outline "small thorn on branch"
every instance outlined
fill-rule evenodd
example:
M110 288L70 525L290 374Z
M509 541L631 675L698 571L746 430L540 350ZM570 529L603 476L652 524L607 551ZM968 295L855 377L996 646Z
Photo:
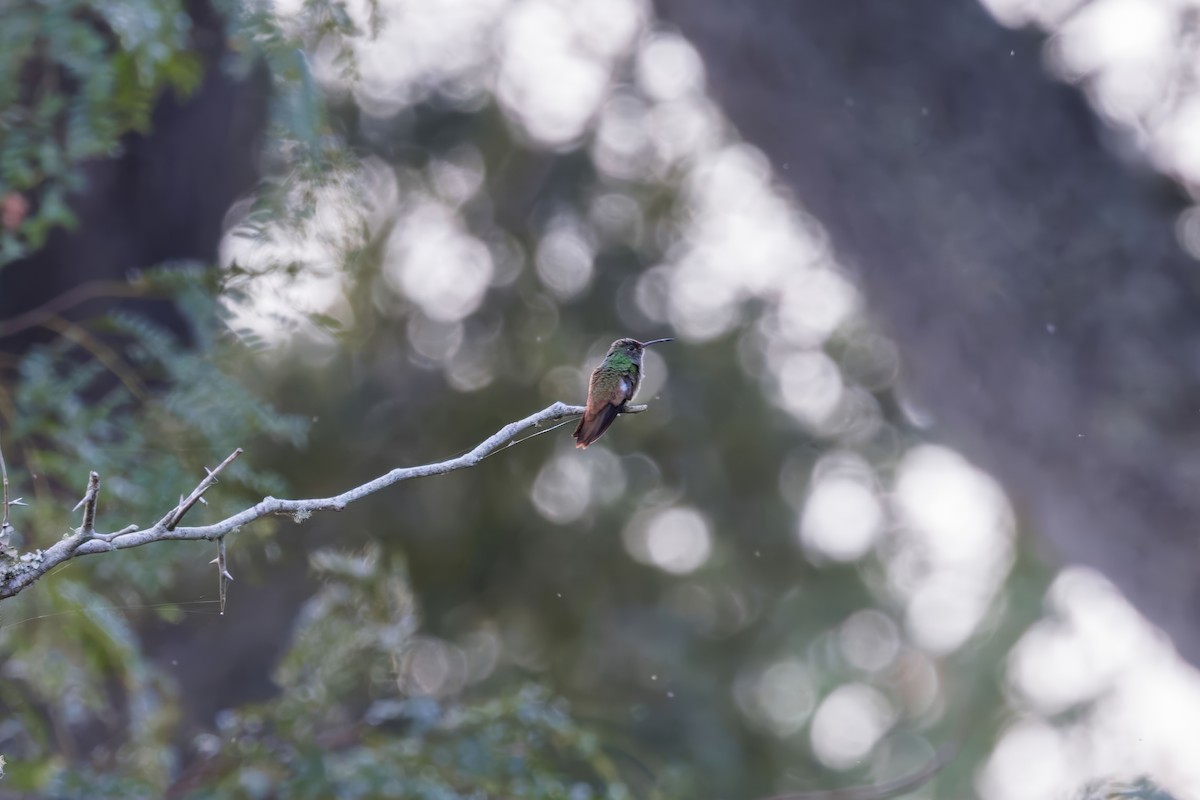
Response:
M242 448L236 448L229 456L214 469L210 470L205 466L206 477L189 496L185 498L181 497L178 506L159 523L168 531L174 530L187 512L198 502L202 500L202 496L217 480L217 475L243 452Z
M131 524L117 531L106 534L97 534L95 538L105 542L111 542L117 538L139 530L139 526L135 524Z

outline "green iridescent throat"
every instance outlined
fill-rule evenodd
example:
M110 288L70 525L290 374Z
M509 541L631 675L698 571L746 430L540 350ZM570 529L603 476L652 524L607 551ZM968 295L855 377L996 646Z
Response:
M624 372L636 370L637 366L633 359L625 353L618 351L608 356L605 361L605 368L617 371Z

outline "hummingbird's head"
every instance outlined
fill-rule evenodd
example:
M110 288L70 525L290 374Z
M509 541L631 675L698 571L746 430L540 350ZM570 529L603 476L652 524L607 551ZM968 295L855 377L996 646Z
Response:
M654 344L671 341L671 338L665 338L652 340L645 342L641 342L635 339L629 338L621 338L614 341L610 346L607 356L611 356L620 353L636 361L640 361L644 348Z

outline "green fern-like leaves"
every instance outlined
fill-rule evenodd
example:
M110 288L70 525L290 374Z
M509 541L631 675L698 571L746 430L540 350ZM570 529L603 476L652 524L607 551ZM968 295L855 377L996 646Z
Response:
M0 230L0 266L41 246L51 229L75 221L65 197L82 186L78 168L85 160L114 152L125 132L148 130L155 101L165 89L186 96L198 86L204 72L199 57L189 49L190 21L179 0L78 0L48 3L19 0L4 7L4 24L0 26L0 154L0 199L14 192L35 200L32 215L15 230Z
M307 419L280 413L227 370L237 346L221 329L215 301L204 287L204 272L176 268L147 279L153 283L171 284L190 325L189 342L138 316L121 311L87 327L64 324L62 338L33 350L22 359L13 391L14 413L8 440L22 443L22 451L8 459L18 479L26 482L33 473L52 494L37 499L38 529L65 530L77 525L57 498L83 484L90 469L103 476L102 522L115 529L131 522L146 525L166 512L204 477L204 466L213 467L237 447L252 448L255 442L269 441L300 448L307 438ZM224 474L223 486L241 487L241 491L221 491L230 508L250 495L283 494L286 488L280 476L256 466L256 459L241 459ZM168 579L168 574L124 576L147 588ZM133 569L158 560L120 559ZM49 545L47 541L24 541L23 548ZM202 506L192 512L199 521L206 512Z

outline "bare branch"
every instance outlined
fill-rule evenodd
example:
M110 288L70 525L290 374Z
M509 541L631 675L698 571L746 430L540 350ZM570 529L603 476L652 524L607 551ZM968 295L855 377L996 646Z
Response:
M79 532L89 538L95 534L95 518L100 482L98 472L92 471L89 475L88 486L84 497L76 507L76 511L81 504L84 508L83 520Z
M9 493L9 485L6 465L4 459L2 449L0 449L0 481L3 485L2 510L0 517L0 559L5 561L16 559L19 554L17 550L11 543L11 536L15 531L10 521L10 507L16 505L25 505L20 497L10 500Z
M59 295L40 307L0 322L0 337L7 337L26 329L42 324L72 307L91 300L102 298L143 297L149 294L146 287L126 281L94 281L80 285L69 291Z
M9 495L9 484L6 466L3 455L2 448L0 448L0 478L3 484L3 507L2 518L0 518L0 537L8 534L13 529L10 523L9 510L10 506Z
M207 476L186 499L181 499L180 504L159 523L169 531L174 530L183 517L211 486L217 482L217 475L243 452L242 448L237 448L222 462L213 471L205 468Z
M227 584L234 580L227 567L227 561L225 539L226 538L222 537L217 540L218 548L218 555L211 563L216 564L218 573L219 607L220 614L224 614L226 602L227 590Z
M131 525L113 533L103 534L93 532L84 538L82 530L45 550L23 554L15 565L0 568L0 599L14 596L27 588L56 566L74 557L131 548L166 540L222 540L227 535L267 515L288 514L299 523L313 512L330 510L341 511L349 504L397 483L410 479L435 476L474 466L488 456L516 442L520 434L545 424L581 416L586 408L557 402L543 410L505 426L465 454L437 463L396 469L337 495L325 498L290 500L267 497L254 505L213 524L193 527L179 527L178 522L216 480L216 475L243 451L238 449L208 475L188 497L150 528L140 529ZM627 406L622 413L631 414L646 411L647 405ZM218 563L225 581L230 578L222 558Z
M100 473L93 471L88 476L88 495L83 507L83 534L90 536L96 533L96 502L100 497Z

